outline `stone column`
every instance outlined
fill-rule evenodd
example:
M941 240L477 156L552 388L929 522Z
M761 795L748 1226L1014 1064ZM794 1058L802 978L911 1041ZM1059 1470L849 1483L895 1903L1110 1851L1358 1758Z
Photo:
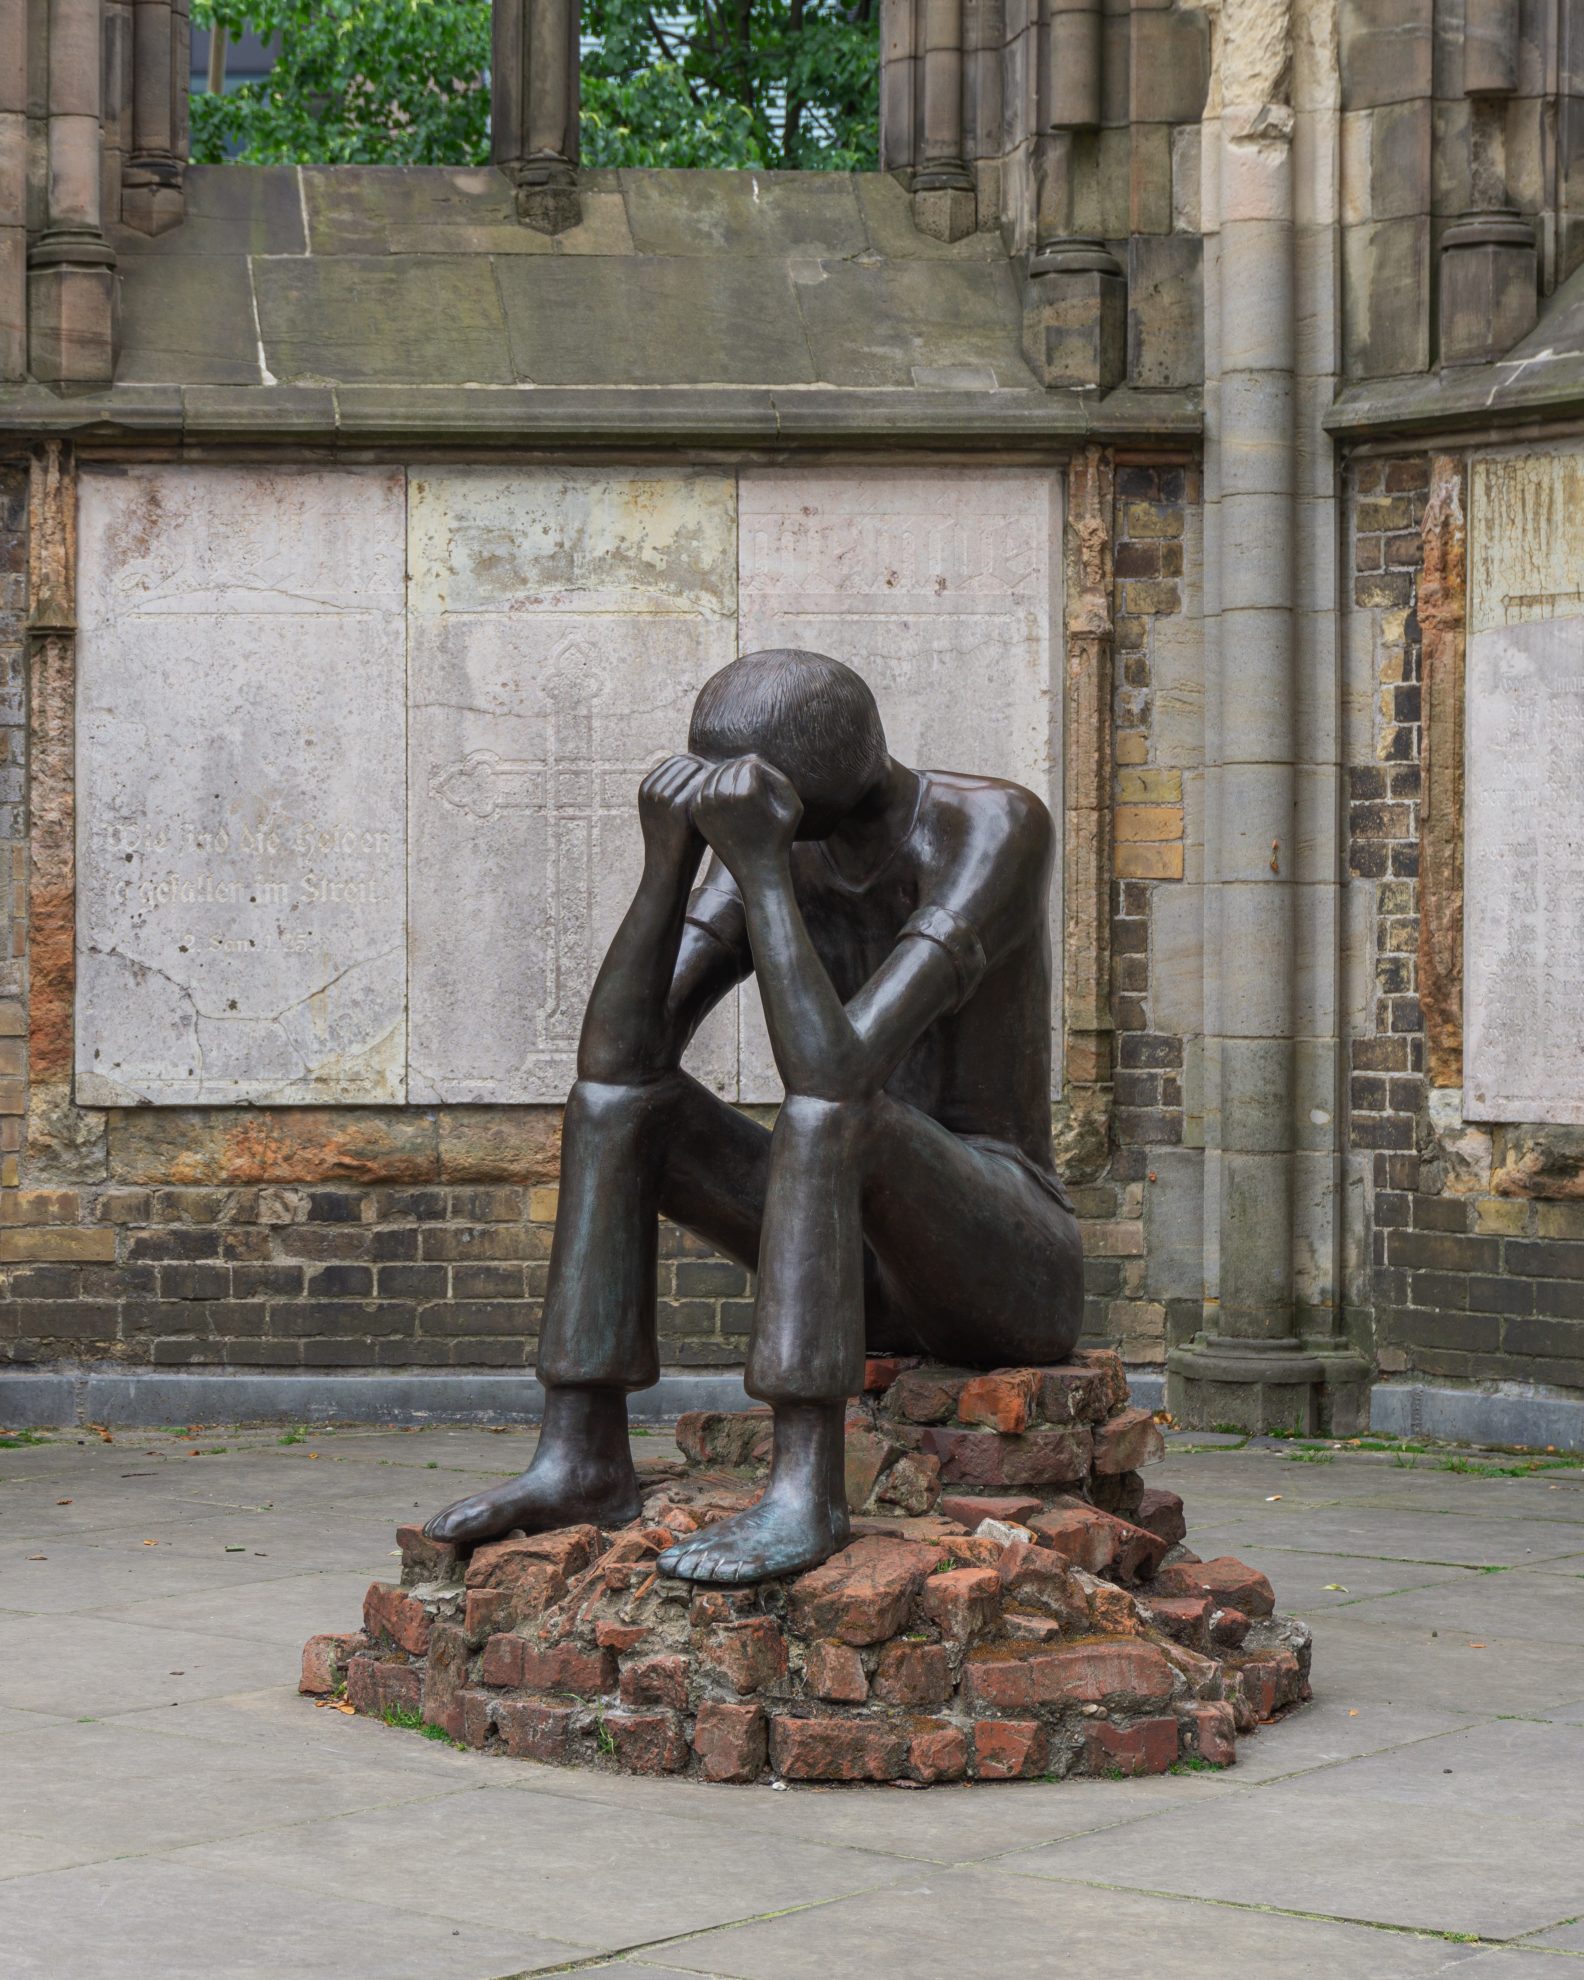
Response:
M165 232L181 220L184 155L182 112L189 86L189 35L185 8L179 11L172 0L133 0L132 125L130 153L123 177L121 216L125 224L149 235Z
M113 374L114 254L104 237L101 222L101 160L102 25L100 0L48 0L48 106L46 227L29 256L29 340L31 373L46 384L85 387L109 383Z
M1469 106L1471 210L1442 232L1437 322L1442 365L1476 364L1504 354L1532 328L1538 316L1539 256L1535 225L1509 202L1506 153L1509 100L1518 93L1519 15L1517 0L1468 0L1463 47L1463 91Z
M493 159L515 182L519 219L541 233L558 234L578 224L581 216L577 186L580 92L580 0L493 0L492 125Z
M13 381L25 377L27 367L26 330L27 88L27 10L22 5L0 5L0 380Z
M1032 369L1046 386L1113 388L1125 377L1127 289L1121 265L1097 233L1094 213L1079 219L1096 176L1095 144L1102 119L1103 61L1103 15L1093 0L1044 0L1038 27L1037 128L1033 143L1035 234L1024 298L1024 350Z
M1206 738L1207 800L1215 865L1207 892L1206 998L1207 1124L1215 1151L1206 1191L1214 1252L1203 1334L1169 1355L1169 1407L1195 1428L1231 1421L1250 1431L1315 1428L1322 1363L1301 1348L1295 1332L1294 1279L1296 838L1295 495L1296 458L1292 25L1290 0L1224 10L1216 155L1219 221L1216 268L1219 363L1213 402L1214 501L1207 510L1207 562L1214 560Z
M976 221L973 183L963 152L963 0L920 0L922 15L923 142L921 155L912 178L915 223L925 235L952 242L972 232Z

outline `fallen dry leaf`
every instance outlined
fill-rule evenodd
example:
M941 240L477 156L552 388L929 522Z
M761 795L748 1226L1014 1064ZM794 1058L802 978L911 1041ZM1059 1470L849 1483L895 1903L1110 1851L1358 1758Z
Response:
M1347 1715L1351 1717L1359 1715L1358 1708L1350 1708Z
M333 1708L342 1713L350 1715L355 1713L355 1708L350 1702L344 1701L335 1701Z
M41 1554L37 1554L27 1557L31 1561L42 1561L47 1560L48 1556Z
M1471 1642L1468 1647L1474 1650L1483 1650L1488 1646L1482 1642Z
M66 1506L72 1504L73 1500L69 1498L65 1498L56 1500L57 1506Z
M1280 1501L1282 1497L1281 1493L1280 1494L1268 1495L1266 1501L1268 1503L1272 1503Z
M146 1547L150 1547L157 1546L160 1542L156 1539L150 1538L144 1540L142 1544Z
M1325 1592L1341 1592L1345 1593L1350 1592L1347 1588L1340 1584L1324 1584Z

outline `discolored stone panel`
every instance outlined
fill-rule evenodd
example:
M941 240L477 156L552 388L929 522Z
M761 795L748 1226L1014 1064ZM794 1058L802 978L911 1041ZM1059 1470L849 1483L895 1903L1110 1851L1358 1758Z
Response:
M412 473L410 491L411 1097L418 1101L561 1101L572 1081L583 1009L602 955L634 890L642 864L636 788L649 767L685 745L692 699L705 678L735 656L735 487L731 475L653 470L463 469ZM736 1013L729 1001L706 1022L688 1066L721 1093L736 1092Z
M1584 1123L1584 828L1584 452L1476 459L1471 474L1465 843L1465 1113L1468 1119Z
M748 471L740 477L740 650L789 645L826 652L854 667L875 689L892 749L910 764L1009 778L1038 792L1060 819L1061 661L1051 630L1060 624L1060 479L1054 472L1022 469L955 470L855 468ZM756 991L750 981L742 991L741 1097L752 1102L777 1099L780 1092ZM1060 927L1059 878L1052 899L1052 927ZM1059 1024L1052 1072L1059 1090Z
M80 489L76 1098L90 1105L401 1101L404 1097L403 472L154 466L83 471Z

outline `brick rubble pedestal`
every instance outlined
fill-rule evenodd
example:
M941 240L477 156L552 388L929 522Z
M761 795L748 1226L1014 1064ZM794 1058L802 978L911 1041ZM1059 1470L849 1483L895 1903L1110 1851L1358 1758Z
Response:
M717 1781L947 1781L1162 1773L1181 1760L1231 1765L1237 1738L1308 1697L1309 1631L1277 1615L1267 1578L1230 1557L1204 1563L1186 1547L1182 1501L1144 1485L1139 1468L1164 1454L1160 1432L1147 1412L1127 1407L1125 1375L1115 1354L1087 1351L1065 1366L978 1373L900 1361L870 1362L868 1393L849 1409L847 1487L855 1512L852 1544L814 1571L741 1589L699 1587L660 1575L654 1561L676 1539L754 1502L769 1453L769 1411L684 1416L676 1433L684 1459L640 1464L646 1495L641 1519L612 1534L585 1525L458 1550L401 1527L402 1585L370 1587L360 1632L313 1637L304 1650L301 1691L373 1715L426 1721L466 1744L521 1758Z

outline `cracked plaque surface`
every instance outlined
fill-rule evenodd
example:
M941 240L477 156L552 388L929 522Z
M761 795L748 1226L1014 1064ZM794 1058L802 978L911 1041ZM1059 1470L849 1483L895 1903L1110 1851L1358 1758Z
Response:
M697 687L736 655L735 477L710 472L469 468L412 473L409 494L410 631L411 987L410 1098L454 1102L561 1102L572 1084L583 1010L602 956L633 893L643 864L636 789L650 767L684 746ZM728 1097L736 1092L736 1013L729 1001L706 1021L686 1060L694 1074Z
M142 467L82 471L80 519L77 749L78 829L77 1098L91 1105L399 1101L405 1097L405 940L403 738L403 471Z
M1584 452L1570 451L1475 460L1471 480L1468 642L1466 660L1465 937L1465 1115L1472 1119L1584 1124L1584 715Z

